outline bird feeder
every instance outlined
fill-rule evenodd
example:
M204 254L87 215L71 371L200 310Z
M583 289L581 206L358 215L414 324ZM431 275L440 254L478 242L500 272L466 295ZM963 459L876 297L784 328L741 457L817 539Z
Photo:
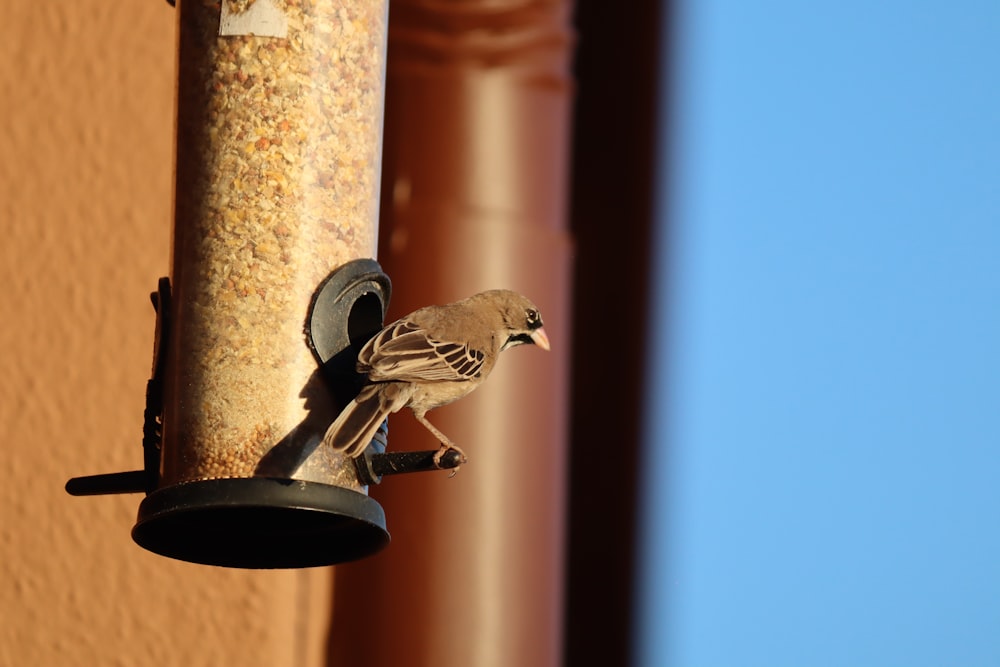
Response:
M152 296L157 315L153 371L147 390L143 471L71 479L66 489L77 495L146 491L132 535L137 544L166 556L194 562L235 567L302 567L336 563L369 555L388 543L384 512L366 492L384 473L426 469L429 455L402 460L384 454L386 431L383 427L364 457L352 459L321 445L326 428L360 387L353 368L358 349L381 328L389 296L389 280L373 260L377 234L382 109L384 94L387 0L186 0L179 5L179 74L177 120L177 161L172 271Z

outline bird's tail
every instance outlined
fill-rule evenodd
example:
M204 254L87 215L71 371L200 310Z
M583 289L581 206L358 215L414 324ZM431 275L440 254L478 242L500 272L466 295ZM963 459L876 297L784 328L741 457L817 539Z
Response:
M373 438L379 426L393 409L394 405L387 405L377 385L368 385L362 389L358 396L345 407L328 429L324 437L324 444L344 453L348 457L357 457L364 451Z

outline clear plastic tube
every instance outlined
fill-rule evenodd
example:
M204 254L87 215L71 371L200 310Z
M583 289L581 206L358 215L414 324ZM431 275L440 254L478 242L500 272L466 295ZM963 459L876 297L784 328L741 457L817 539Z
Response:
M341 457L318 446L333 411L332 399L306 343L303 330L313 292L331 270L354 258L374 256L376 245L386 41L387 0L222 0L182 0L179 7L178 147L172 283L174 307L165 401L162 483L259 475L280 476L358 488L357 479Z

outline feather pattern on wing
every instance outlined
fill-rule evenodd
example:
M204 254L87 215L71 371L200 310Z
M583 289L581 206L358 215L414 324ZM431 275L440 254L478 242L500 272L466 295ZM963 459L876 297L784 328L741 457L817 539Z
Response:
M413 381L420 382L472 380L480 375L485 359L485 352L462 344L436 340L430 337L427 331L412 322L401 320L383 330L364 347L358 357L358 372L366 373L371 381Z

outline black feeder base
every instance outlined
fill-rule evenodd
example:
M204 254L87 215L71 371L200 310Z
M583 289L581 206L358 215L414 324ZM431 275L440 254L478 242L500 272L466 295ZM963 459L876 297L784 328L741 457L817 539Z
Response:
M151 493L140 504L137 522L132 531L133 540L145 549L161 555L194 563L239 568L297 568L330 565L362 558L378 551L390 541L382 507L367 495L332 485L295 480L266 478L238 478L187 482L166 487Z

